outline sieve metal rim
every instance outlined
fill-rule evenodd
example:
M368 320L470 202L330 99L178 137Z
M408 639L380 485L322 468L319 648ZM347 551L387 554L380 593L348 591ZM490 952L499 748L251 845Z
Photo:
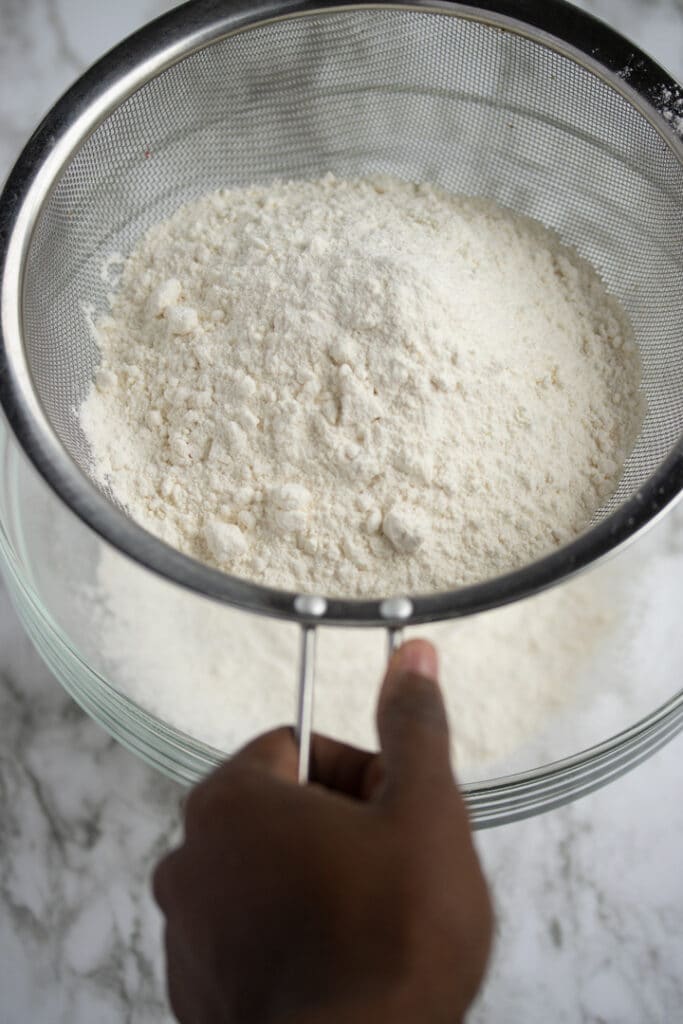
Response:
M337 13L348 10L409 10L476 20L531 39L567 57L606 82L638 110L683 164L683 143L657 109L656 95L677 85L656 63L608 26L563 0L476 0L467 4L452 0L366 0L362 3L342 0L323 6L313 0L263 0L251 5L239 0L197 0L174 10L143 28L100 60L60 100L32 136L9 177L0 201L0 403L23 450L54 492L89 527L124 554L162 577L204 596L251 612L301 623L373 627L403 627L478 613L533 595L593 565L634 539L683 495L683 438L639 492L611 515L569 545L510 574L458 590L399 601L334 599L311 601L296 594L260 586L207 567L178 552L146 532L100 494L62 446L51 427L34 392L22 342L22 297L25 262L36 221L64 167L101 122L132 93L164 70L198 50L229 35L281 19Z

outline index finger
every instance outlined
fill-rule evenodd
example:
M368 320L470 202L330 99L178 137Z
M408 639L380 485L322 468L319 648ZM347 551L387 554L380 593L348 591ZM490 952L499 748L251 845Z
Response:
M316 735L312 737L310 781L338 793L362 800L370 799L383 779L383 771L380 756L354 747L327 737Z
M194 788L189 794L185 803L185 821L187 834L202 826L203 821L210 820L217 806L223 802L228 794L236 792L235 782L240 790L239 780L245 772L253 779L256 773L286 782L296 783L298 776L298 749L292 730L288 727L281 727L258 737L246 745Z
M352 746L325 736L314 734L311 738L311 758L309 782L342 794L361 799L368 799L383 777L379 755ZM229 763L234 767L247 765L262 768L269 774L281 780L298 784L298 746L293 728L282 727L257 738L245 746Z
M247 766L263 769L266 773L283 781L296 782L298 777L298 746L293 731L290 727L283 726L259 736L247 744L230 759L228 765L236 768Z

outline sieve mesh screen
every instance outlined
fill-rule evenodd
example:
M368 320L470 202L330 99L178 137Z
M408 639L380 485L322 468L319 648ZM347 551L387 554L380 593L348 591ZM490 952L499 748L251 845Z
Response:
M488 196L553 228L597 267L632 317L642 357L648 414L618 490L595 518L598 522L636 491L664 459L683 432L683 250L680 245L683 168L648 121L615 90L575 62L532 40L474 20L434 12L376 9L329 12L274 22L215 42L156 77L125 102L89 137L62 175L39 218L27 258L23 304L24 338L28 361L41 402L61 442L86 472L90 454L75 414L97 367L98 353L89 325L88 307L103 311L112 282L102 268L113 253L128 253L145 230L186 201L222 187L333 172L341 177L384 172L466 193Z

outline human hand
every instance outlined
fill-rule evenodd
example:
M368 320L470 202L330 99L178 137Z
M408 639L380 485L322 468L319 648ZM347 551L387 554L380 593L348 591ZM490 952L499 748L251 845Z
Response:
M393 656L380 696L377 717L382 754L372 755L319 736L313 739L310 785L297 785L297 747L291 729L281 729L256 739L194 790L187 801L184 844L159 864L154 877L155 896L166 917L166 947L169 993L172 1009L182 1024L456 1024L461 1021L480 987L490 950L493 917L488 892L473 844L465 806L452 774L448 722L438 683L436 654L429 644L414 640Z

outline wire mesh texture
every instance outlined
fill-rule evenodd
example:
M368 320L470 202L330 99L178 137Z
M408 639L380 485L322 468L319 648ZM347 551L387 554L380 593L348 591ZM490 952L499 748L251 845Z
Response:
M227 186L322 175L359 176L382 172L494 199L553 228L595 266L632 318L642 358L647 417L618 489L594 518L597 524L635 493L669 454L683 432L683 253L681 247L683 166L652 124L608 82L538 39L507 31L487 21L446 12L378 7L324 11L264 23L206 45L148 81L104 120L68 162L40 213L26 254L22 312L24 352L38 398L57 437L79 466L90 473L90 452L76 413L99 363L91 325L92 310L104 310L112 283L105 270L114 253L129 253L143 232L186 201Z

